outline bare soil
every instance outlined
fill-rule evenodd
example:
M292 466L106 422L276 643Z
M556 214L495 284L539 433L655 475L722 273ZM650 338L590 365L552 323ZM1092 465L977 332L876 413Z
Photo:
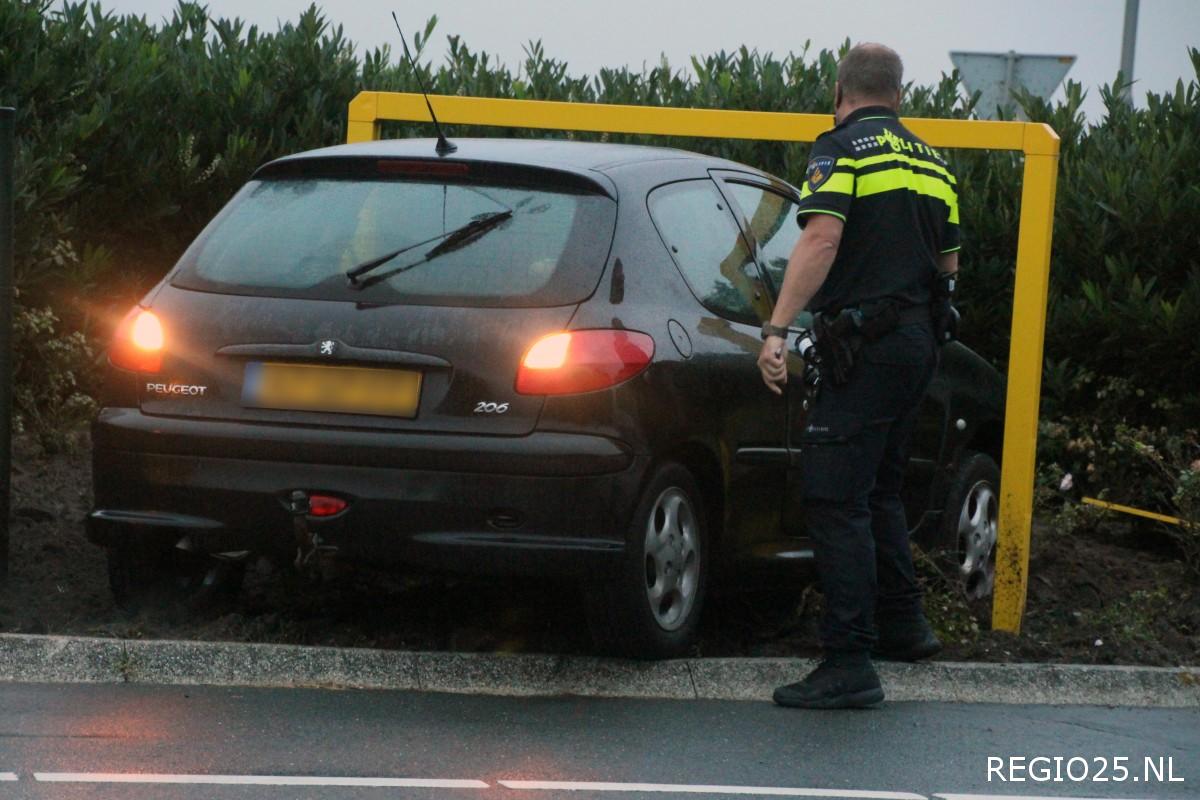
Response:
M202 611L168 603L130 615L115 607L108 591L104 553L84 538L82 521L90 503L90 461L86 441L70 453L44 454L24 437L16 442L10 531L10 578L0 589L0 632L243 641L431 650L578 653L592 652L577 587L535 581L408 576L347 569L318 585L304 584L264 561L253 565L238 598ZM929 615L947 647L941 659L1160 665L1200 665L1200 584L1152 530L1114 522L1083 536L1064 536L1045 523L1035 526L1027 610L1021 636L989 631L990 603L967 601L933 558L918 555ZM794 586L724 592L708 607L697 656L809 656L817 654L816 624L822 599L814 586L797 580Z

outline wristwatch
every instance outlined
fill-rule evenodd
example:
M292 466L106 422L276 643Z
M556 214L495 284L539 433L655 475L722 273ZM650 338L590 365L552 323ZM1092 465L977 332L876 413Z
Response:
M773 325L768 321L763 323L761 330L761 337L764 341L768 338L773 336L786 339L789 332L788 328Z

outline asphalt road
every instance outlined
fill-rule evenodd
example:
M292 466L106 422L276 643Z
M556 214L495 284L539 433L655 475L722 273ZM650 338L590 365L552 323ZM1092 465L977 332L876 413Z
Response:
M0 798L270 798L573 798L645 798L747 796L807 796L877 800L971 800L963 795L1123 798L1200 798L1200 709L1164 710L1115 708L893 703L865 712L804 712L745 702L483 697L402 692L92 685L0 684ZM1060 769L1088 780L999 782L1000 769L1027 776ZM1010 757L1049 758L1024 773ZM1163 767L1163 781L1143 774L1145 758ZM1124 767L1129 780L1114 782Z

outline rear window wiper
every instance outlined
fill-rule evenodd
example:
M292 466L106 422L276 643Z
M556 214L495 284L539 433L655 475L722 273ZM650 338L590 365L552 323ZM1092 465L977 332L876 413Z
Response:
M475 219L460 227L390 252L361 263L346 272L351 288L362 289L426 262L438 256L465 246L514 215L510 209ZM442 240L423 255L421 259L385 273L371 277L365 280L359 280L363 276L405 253L437 240Z

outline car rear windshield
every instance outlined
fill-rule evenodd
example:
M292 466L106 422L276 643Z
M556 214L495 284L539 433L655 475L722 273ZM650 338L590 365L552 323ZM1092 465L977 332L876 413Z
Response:
M189 249L171 282L182 288L227 293L385 303L519 307L564 305L582 301L594 290L611 244L617 206L611 198L576 187L510 185L442 178L420 179L371 176L286 175L250 181L231 201ZM466 225L506 211L512 216L419 264L446 235ZM368 272L356 289L345 275L349 270L398 249L425 242Z

